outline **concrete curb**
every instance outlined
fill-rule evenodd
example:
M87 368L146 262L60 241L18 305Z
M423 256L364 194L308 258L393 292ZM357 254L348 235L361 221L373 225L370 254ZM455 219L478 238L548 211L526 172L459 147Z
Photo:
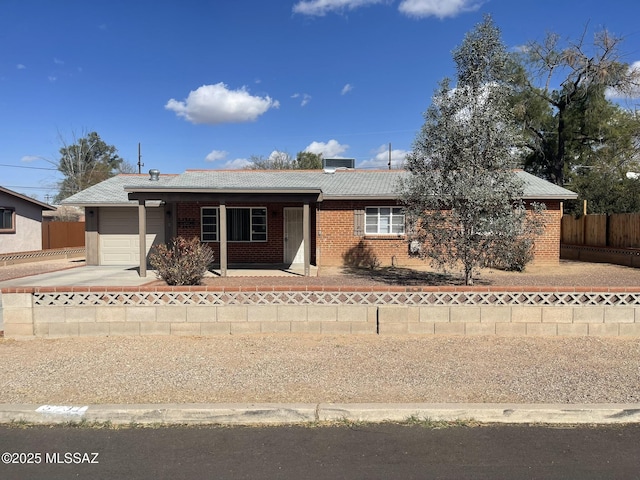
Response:
M87 422L110 423L116 425L138 424L143 425L213 424L228 425L273 425L347 421L354 422L404 422L408 420L425 421L460 421L471 420L482 423L528 424L536 423L551 424L605 424L640 423L640 404L421 404L331 404L327 403L309 404L157 404L66 406L19 404L0 404L0 424L23 422L31 424L58 424Z

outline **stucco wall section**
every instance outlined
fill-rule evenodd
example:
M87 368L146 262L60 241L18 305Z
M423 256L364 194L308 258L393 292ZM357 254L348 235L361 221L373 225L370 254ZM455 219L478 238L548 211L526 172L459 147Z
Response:
M0 233L0 253L7 253L42 250L42 230L41 226L42 216L42 207L17 198L0 191L0 207L15 208L15 233Z

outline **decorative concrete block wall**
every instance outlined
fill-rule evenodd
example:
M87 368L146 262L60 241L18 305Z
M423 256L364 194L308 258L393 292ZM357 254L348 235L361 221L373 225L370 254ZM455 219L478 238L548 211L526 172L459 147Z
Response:
M612 289L545 289L525 288L506 291L484 287L414 287L315 289L298 288L262 290L253 289L197 287L169 287L118 289L103 287L77 287L69 290L43 287L27 289L4 289L0 295L0 319L3 323L5 338L35 337L146 335L218 335L223 334L282 333L428 335L611 336L640 337L640 287Z
M573 306L552 307L546 306L481 306L477 307L459 306L435 307L412 307L380 306L378 310L379 314L379 334L421 334L488 335L557 336L587 335L598 336L640 336L640 307L625 307L609 306L605 307Z

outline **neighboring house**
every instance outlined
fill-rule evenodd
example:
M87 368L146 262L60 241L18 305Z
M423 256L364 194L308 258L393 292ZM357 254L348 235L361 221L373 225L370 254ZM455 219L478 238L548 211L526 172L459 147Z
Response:
M54 211L54 207L0 186L0 254L40 250L42 249L42 226L43 211L48 210Z
M86 233L87 263L94 265L140 265L141 274L146 274L146 262L139 262L148 254L150 247L176 236L196 237L212 246L223 276L229 264L304 264L306 274L311 264L319 266L340 265L373 259L381 265L409 265L423 262L411 255L405 233L405 222L403 210L397 199L397 180L408 172L400 170L368 171L361 170L309 171L212 170L208 171L189 170L178 175L118 175L69 197L62 204L83 206L86 213ZM535 244L535 262L556 264L559 260L561 200L577 198L576 194L522 171L515 171L516 175L524 181L524 200L546 203L546 229Z

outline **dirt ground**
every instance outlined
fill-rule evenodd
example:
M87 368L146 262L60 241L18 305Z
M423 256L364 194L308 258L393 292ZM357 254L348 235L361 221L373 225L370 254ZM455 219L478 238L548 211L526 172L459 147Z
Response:
M442 273L425 266L421 268L392 267L372 269L361 268L321 267L316 277L286 276L206 277L203 281L203 285L228 286L365 286L369 287L382 286L431 286L464 285L463 276L458 272ZM523 272L508 272L495 269L480 270L474 277L474 284L480 286L545 286L556 287L560 286L601 287L640 287L640 269L616 265L561 260L558 266L530 266ZM0 280L5 280L54 271L84 266L84 259L75 259L34 262L8 266L0 266ZM164 285L163 281L150 279L150 285Z
M426 266L422 268L393 267L373 269L359 269L335 267L320 268L317 277L308 278L302 277L208 277L202 282L206 285L240 286L244 285L269 286L273 285L292 286L310 285L317 286L417 286L447 286L464 285L464 278L459 272L441 273ZM495 269L483 269L474 276L474 284L478 286L547 286L640 287L640 269L610 264L599 264L562 260L558 266L530 266L523 272L508 272Z

